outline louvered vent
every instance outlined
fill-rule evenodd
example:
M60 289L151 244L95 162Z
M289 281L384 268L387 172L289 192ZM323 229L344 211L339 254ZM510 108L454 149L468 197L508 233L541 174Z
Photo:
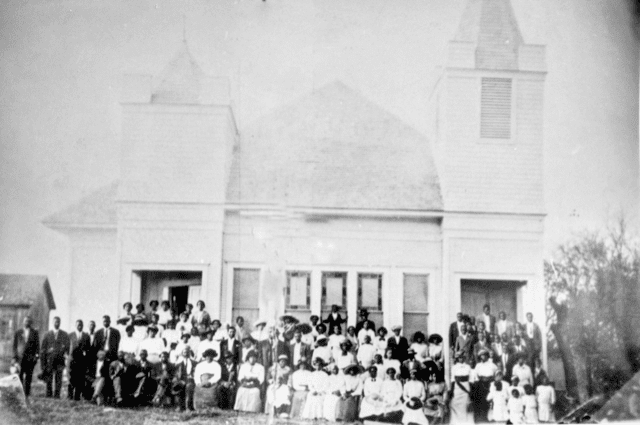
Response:
M481 105L481 138L506 139L511 139L511 106L512 80L508 78L482 78Z

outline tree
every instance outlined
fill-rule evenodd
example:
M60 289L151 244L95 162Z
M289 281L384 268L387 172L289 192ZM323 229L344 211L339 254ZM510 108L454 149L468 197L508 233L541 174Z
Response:
M568 394L583 401L594 393L605 393L617 389L633 374L640 371L640 318L638 314L640 255L638 248L631 239L624 219L620 219L603 237L597 233L586 233L577 239L560 246L552 261L545 261L545 280L549 303L549 328L554 338L564 365Z

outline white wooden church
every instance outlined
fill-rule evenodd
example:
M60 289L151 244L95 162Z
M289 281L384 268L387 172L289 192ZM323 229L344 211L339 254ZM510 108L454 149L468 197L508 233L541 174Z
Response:
M324 86L242 128L237 128L227 79L207 77L184 44L153 86L151 76L125 76L122 100L121 179L44 220L45 225L69 236L71 251L71 277L67 323L79 318L98 320L102 314L118 315L124 301L170 300L177 309L202 298L213 317L228 322L240 314L248 320L288 313L306 320L310 314L326 314L332 304L340 305L354 324L359 307L366 307L377 325L403 324L407 336L418 329L448 338L448 327L459 310L477 316L488 302L494 314L504 309L512 320L522 320L530 310L544 331L545 303L543 280L543 97L545 73L545 46L524 43L509 0L470 0L450 45L445 68L430 97L430 135L422 134L340 81Z

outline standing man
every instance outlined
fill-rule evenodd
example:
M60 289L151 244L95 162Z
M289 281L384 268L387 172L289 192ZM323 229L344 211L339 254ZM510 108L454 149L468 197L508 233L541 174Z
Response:
M117 329L110 327L111 321L110 316L106 315L103 318L103 325L104 327L96 332L94 343L96 350L105 350L105 359L108 365L109 363L117 359L120 340L120 334Z
M514 333L513 322L507 320L507 315L504 311L500 311L498 315L498 320L496 323L496 333L501 336L506 333L510 341Z
M68 373L69 377L68 394L69 399L79 400L84 391L85 377L89 357L91 349L91 345L89 335L83 331L83 320L76 320L76 330L69 335L70 348L69 349L69 360Z
M307 344L302 341L302 334L300 330L296 329L294 333L294 339L291 341L290 350L292 358L292 364L297 365L301 359L305 358L311 358L312 352L311 346Z
M391 328L393 333L387 340L387 349L393 350L393 357L398 360L402 363L407 359L407 352L409 348L409 344L407 338L401 335L402 326L396 325Z
M342 324L347 322L347 318L342 318L339 312L340 308L339 306L334 304L331 308L331 312L322 322L326 324L328 329L328 335L332 335L334 331L334 326L341 326Z
M524 336L529 350L529 355L530 357L529 362L532 368L534 364L536 359L540 358L540 354L542 347L542 336L541 331L539 325L533 322L533 315L530 311L526 315L525 332Z
M453 351L457 339L461 332L461 328L464 324L464 317L462 312L457 312L457 318L455 322L451 323L449 331L449 339L450 347Z
M69 337L67 333L60 329L61 319L56 316L53 320L53 325L54 329L47 332L43 339L41 347L41 363L44 379L46 383L46 397L53 397L59 399L62 382L62 378L66 360L65 355L69 353L70 345ZM53 386L55 380L55 392L53 392Z
M88 355L88 360L92 363L94 362L97 356L97 352L98 350L95 345L95 339L96 325L95 321L91 320L88 325L88 333L90 341L90 349Z
M15 362L20 365L20 371L19 376L24 388L25 396L29 398L32 379L33 371L38 360L40 349L40 343L38 331L32 328L32 318L28 316L23 319L23 328L16 331L14 335L13 349Z
M494 333L495 331L496 317L492 315L491 316L490 305L486 303L483 307L483 314L477 316L476 321L477 326L480 322L484 322L486 330L490 333Z
M243 317L239 315L236 319L236 334L238 337L238 339L242 340L246 337L251 335L250 328L249 330L246 326L245 328L245 321Z
M228 329L228 338L221 342L221 351L224 355L229 354L233 357L235 365L238 365L242 357L241 350L242 352L242 345L240 341L236 337L236 332L234 327L230 326Z

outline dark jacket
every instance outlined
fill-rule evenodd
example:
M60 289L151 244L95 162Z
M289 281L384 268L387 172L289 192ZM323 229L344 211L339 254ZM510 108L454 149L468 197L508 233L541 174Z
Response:
M106 354L107 360L114 360L117 358L117 354L120 341L120 334L118 330L110 326L109 331L109 348ZM96 331L95 335L94 344L94 348L95 352L104 349L106 341L105 338L105 329L103 328Z
M173 378L173 383L181 382L185 382L190 379L194 379L194 375L196 366L196 362L190 359L186 361L191 363L191 369L190 373L187 373L187 367L184 362L184 360L182 360L178 363L175 366Z
M223 356L230 352L233 356L235 364L239 364L242 358L242 345L240 341L236 338L234 342L232 347L229 347L229 340L224 340L220 343L221 351Z
M90 339L88 333L82 332L79 339L75 331L69 334L69 352L72 362L84 361L90 353L91 347Z
M52 330L46 332L41 345L41 363L44 369L48 370L56 367L65 365L65 354L69 353L70 347L70 342L68 334L62 330L58 330L57 338L54 331Z
M325 323L327 327L328 333L328 335L332 335L334 326L341 326L342 328L342 324L346 322L346 319L342 318L342 317L338 312L335 318L333 316L330 312L326 318L322 320L322 323Z
M395 334L387 339L387 349L392 349L395 358L402 362L407 359L407 351L409 348L409 343L406 337L400 335L399 341L396 341Z
M458 323L459 322L455 321L454 322L450 324L449 333L449 340L450 348L454 348L457 339L460 333L459 332L458 327Z
M153 379L155 379L161 385L166 385L172 380L175 373L175 367L173 364L169 363L166 364L166 368L164 371L163 368L162 361L154 365L151 375Z
M36 329L30 329L28 341L25 340L24 329L20 329L15 332L13 344L14 357L20 364L29 363L36 363L39 357L40 351L40 343L39 334Z
M239 366L235 363L230 366L227 365L224 361L221 365L221 382L233 383L237 384L238 375L239 371Z
M301 342L300 352L300 356L306 358L309 363L312 357L313 349L310 345L305 343ZM295 341L291 341L289 347L289 363L295 371L297 369L297 365L293 364L294 351Z
M291 361L290 350L290 344L284 341L277 339L272 342L271 338L263 341L259 343L261 355L260 363L265 367L265 371L275 363L277 363L277 360L280 355L286 355L290 362Z

